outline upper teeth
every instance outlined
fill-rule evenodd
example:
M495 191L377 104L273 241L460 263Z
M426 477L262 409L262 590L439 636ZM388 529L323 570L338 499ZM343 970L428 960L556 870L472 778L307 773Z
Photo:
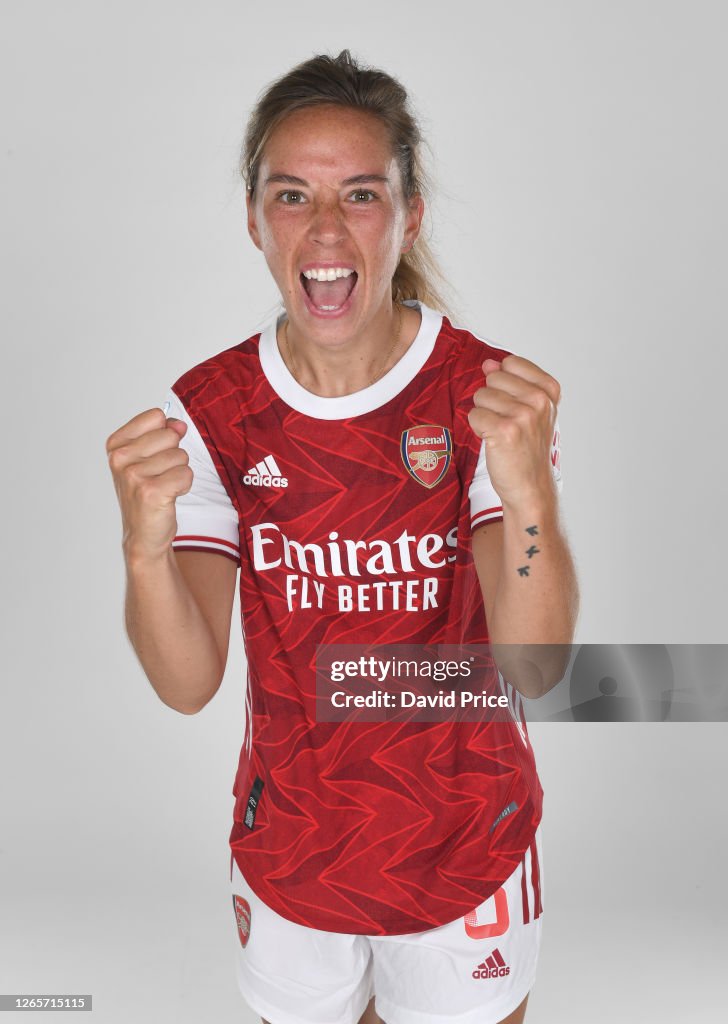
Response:
M312 269L302 272L307 279L315 279L319 281L332 281L338 278L350 276L354 272L351 268L338 267L336 268L326 268Z

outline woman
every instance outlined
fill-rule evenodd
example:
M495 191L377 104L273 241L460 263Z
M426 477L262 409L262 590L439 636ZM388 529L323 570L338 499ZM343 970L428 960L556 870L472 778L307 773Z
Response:
M250 1006L272 1024L339 1022L522 1022L535 971L541 930L541 791L517 691L536 697L561 678L556 661L539 663L539 678L527 675L530 659L512 662L502 686L513 710L506 721L329 722L316 720L316 654L334 644L491 644L504 659L507 643L570 644L578 600L573 565L558 522L558 381L537 366L452 325L433 283L436 265L420 233L424 207L419 133L401 84L381 71L362 68L345 52L306 60L268 88L250 117L243 154L249 232L280 290L285 309L260 332L188 371L172 386L165 408L142 412L110 436L106 444L124 521L128 634L160 699L183 713L196 713L215 695L224 673L237 565L248 670L246 729L236 781L230 865L239 985Z

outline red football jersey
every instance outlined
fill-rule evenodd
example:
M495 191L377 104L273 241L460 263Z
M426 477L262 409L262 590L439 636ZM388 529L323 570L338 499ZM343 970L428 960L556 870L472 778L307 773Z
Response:
M233 790L235 799L230 846L240 870L258 896L281 916L300 924L336 932L381 935L429 930L463 916L495 892L515 869L532 840L542 812L542 793L518 693L500 678L514 712L506 721L317 722L315 656L319 644L485 644L489 640L483 600L470 549L472 526L503 517L500 501L488 478L483 446L466 419L474 392L484 385L482 360L508 355L418 301L409 301L422 315L418 335L398 364L374 384L348 397L320 398L303 389L287 369L276 343L277 318L259 333L194 367L173 384L165 410L189 424L183 441L195 476L191 491L177 500L176 550L213 550L239 561L242 626L248 666L245 733ZM554 436L551 462L559 490L558 429Z

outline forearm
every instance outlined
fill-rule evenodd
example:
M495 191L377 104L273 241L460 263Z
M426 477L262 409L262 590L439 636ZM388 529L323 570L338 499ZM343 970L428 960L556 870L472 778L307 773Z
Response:
M202 614L177 565L174 554L171 550L164 556L152 561L125 552L127 575L125 615L128 636L151 684L162 701L179 712L187 714L196 713L206 704L218 688L223 673L213 632Z
M560 523L558 500L555 496L535 499L515 508L504 503L502 557L489 632L494 658L504 677L526 697L538 697L560 681L566 668L578 613L579 595L574 563Z

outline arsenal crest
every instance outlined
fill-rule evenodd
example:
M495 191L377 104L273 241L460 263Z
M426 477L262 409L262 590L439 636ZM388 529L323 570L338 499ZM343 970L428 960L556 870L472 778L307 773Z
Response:
M420 425L404 431L401 437L401 453L404 464L411 476L419 483L428 488L433 488L444 476L449 466L452 455L452 439L450 430L441 426L431 425Z
M245 948L249 939L251 923L251 909L247 900L237 895L233 895L232 898L239 936L242 947Z

